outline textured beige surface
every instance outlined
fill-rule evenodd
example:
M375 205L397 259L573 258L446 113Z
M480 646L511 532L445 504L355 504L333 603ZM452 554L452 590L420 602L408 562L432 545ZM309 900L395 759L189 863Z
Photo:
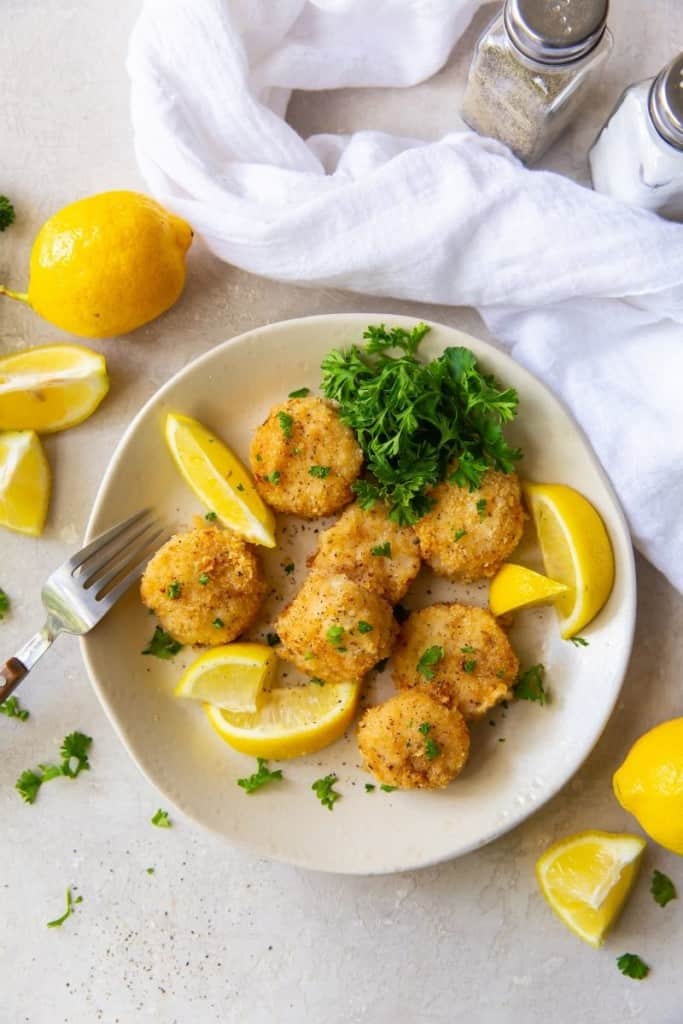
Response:
M25 725L4 720L0 788L2 880L0 886L2 1022L203 1022L356 1024L361 1021L435 1024L573 1022L679 1024L683 903L659 909L646 890L652 866L668 871L683 891L683 861L649 845L642 879L615 935L600 954L583 946L554 921L537 892L532 873L534 859L548 842L568 831L586 827L631 828L633 823L610 796L610 776L634 737L650 725L682 710L680 674L683 602L652 569L640 563L640 611L635 654L619 707L587 765L565 791L528 823L482 852L426 872L383 879L334 879L254 861L180 820L167 832L148 825L159 799L129 761L90 690L76 646L64 640L21 691L34 716ZM123 56L137 1L4 0L1 40L0 191L14 198L20 219L0 240L0 279L21 287L31 238L44 217L67 200L109 187L139 187L130 138ZM482 333L476 314L275 285L219 264L195 246L186 295L178 309L132 338L102 344L112 372L112 393L93 421L46 444L57 482L46 536L40 542L1 535L0 584L14 596L14 614L0 626L3 649L9 653L39 623L39 586L48 570L77 544L104 466L123 428L144 400L177 369L219 340L263 322L316 312L386 309L431 317ZM373 127L433 137L454 124L473 31L440 76L411 92L352 91L294 98L290 119L303 132ZM545 164L584 179L586 148L624 84L651 73L683 45L679 0L654 0L646 8L635 0L619 0L611 16L617 45L601 91L581 122L550 154ZM93 771L74 782L54 781L33 807L22 806L12 786L21 769L54 756L63 735L76 727L93 735ZM0 305L0 351L61 337L18 306ZM620 976L613 959L623 951L639 952L654 968L645 983ZM85 900L61 930L46 930L45 922L61 912L65 884L76 885Z

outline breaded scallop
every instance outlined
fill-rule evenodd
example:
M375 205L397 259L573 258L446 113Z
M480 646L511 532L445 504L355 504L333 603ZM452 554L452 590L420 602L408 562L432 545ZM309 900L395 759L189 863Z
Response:
M278 618L275 628L282 642L276 650L277 654L313 678L331 683L360 681L364 675L391 652L398 628L391 607L386 601L341 574L327 575L313 573L308 576L298 594Z
M274 407L266 420L256 431L250 448L250 461L257 488L263 499L274 509L308 518L330 515L338 511L353 499L351 486L359 476L363 459L361 450L351 429L343 424L334 405L328 401L315 396L299 399L291 399Z
M431 491L430 496L435 503L431 510L415 524L422 557L437 574L467 581L493 576L516 547L521 539L525 517L521 499L519 479L516 474L489 470L485 475L480 489L472 491L446 480Z
M393 604L400 601L417 575L421 564L417 536L411 526L400 526L389 519L386 507L379 504L369 510L363 510L357 503L345 510L337 522L320 535L318 550L309 563L315 571L326 573L342 573L372 592L379 594Z
M174 536L155 553L142 576L140 591L143 603L154 611L166 631L183 644L223 644L235 640L255 619L267 591L267 587L260 562L255 550L232 532L214 527L202 527Z
M448 709L421 688L401 692L383 704L368 709L362 717L358 727L358 745L366 767L381 783L404 789L432 789L443 788L459 775L469 757L470 737L464 718L457 709Z
M420 686L449 707L457 707L466 719L479 718L502 700L510 698L519 668L519 662L505 633L492 615L485 609L457 604L436 604L412 613L403 624L390 666L396 688L403 689Z

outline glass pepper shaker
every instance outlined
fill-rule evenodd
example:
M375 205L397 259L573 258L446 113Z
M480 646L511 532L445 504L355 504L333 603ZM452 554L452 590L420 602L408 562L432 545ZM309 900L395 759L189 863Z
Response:
M612 47L612 37L607 27L608 0L505 0L503 9L489 25L477 43L469 73L462 112L466 123L479 133L503 141L525 164L536 162L573 118Z
M612 196L626 203L653 211L675 220L683 220L683 53L681 53L655 77L636 83L625 91L589 153L589 161L595 190Z

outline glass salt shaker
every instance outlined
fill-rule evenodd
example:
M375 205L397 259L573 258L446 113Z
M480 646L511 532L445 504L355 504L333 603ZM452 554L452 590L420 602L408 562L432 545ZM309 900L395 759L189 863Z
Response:
M683 220L683 53L681 53L655 78L636 83L625 91L589 153L589 161L595 190L612 196L630 205L644 208L676 220Z
M607 27L608 0L505 0L503 9L491 23L478 41L470 68L462 112L465 122L479 133L503 141L525 164L536 162L573 118L612 47L612 37Z

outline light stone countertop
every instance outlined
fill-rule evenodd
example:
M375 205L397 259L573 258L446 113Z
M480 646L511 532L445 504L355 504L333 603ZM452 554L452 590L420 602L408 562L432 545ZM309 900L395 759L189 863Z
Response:
M659 909L647 891L653 866L671 874L683 896L683 861L650 844L638 887L606 949L595 953L562 928L544 904L534 883L533 862L547 844L566 833L589 827L638 830L611 795L610 777L634 738L658 721L682 712L683 602L662 577L640 559L638 624L634 656L618 708L587 764L563 792L524 825L480 852L426 871L381 878L346 878L309 873L253 859L177 816L169 832L148 825L160 799L125 753L90 688L76 643L64 638L19 692L32 714L26 725L3 719L0 782L0 1023L79 1024L150 1021L160 1024L301 1024L320 1021L326 1024L470 1024L571 1024L681 1024L682 1010L683 902ZM115 187L142 187L132 152L124 55L138 0L4 0L0 53L0 190L14 199L19 221L0 238L0 280L22 287L31 240L42 221L59 206L83 195ZM485 334L474 312L367 298L335 291L303 290L255 278L216 261L197 242L190 255L187 291L176 309L133 337L94 345L108 355L112 392L96 416L74 431L45 441L56 483L47 530L39 541L2 533L0 583L13 596L13 613L0 627L5 657L41 623L40 587L48 572L78 545L104 467L125 426L146 399L177 370L219 341L264 322L323 312L363 310L415 314ZM301 132L375 127L433 137L454 126L469 53L486 13L482 12L444 72L411 91L354 91L293 97L289 117ZM655 72L683 43L680 0L616 0L611 21L617 44L602 85L579 124L552 151L545 165L586 180L585 150L625 84ZM93 736L92 771L75 782L58 781L31 807L22 805L13 784L20 771L54 755L63 736L77 727ZM60 333L16 304L0 300L0 352L60 338ZM614 960L622 951L639 952L653 969L641 984L620 976ZM73 918L59 931L44 926L62 911L66 884L84 897Z

